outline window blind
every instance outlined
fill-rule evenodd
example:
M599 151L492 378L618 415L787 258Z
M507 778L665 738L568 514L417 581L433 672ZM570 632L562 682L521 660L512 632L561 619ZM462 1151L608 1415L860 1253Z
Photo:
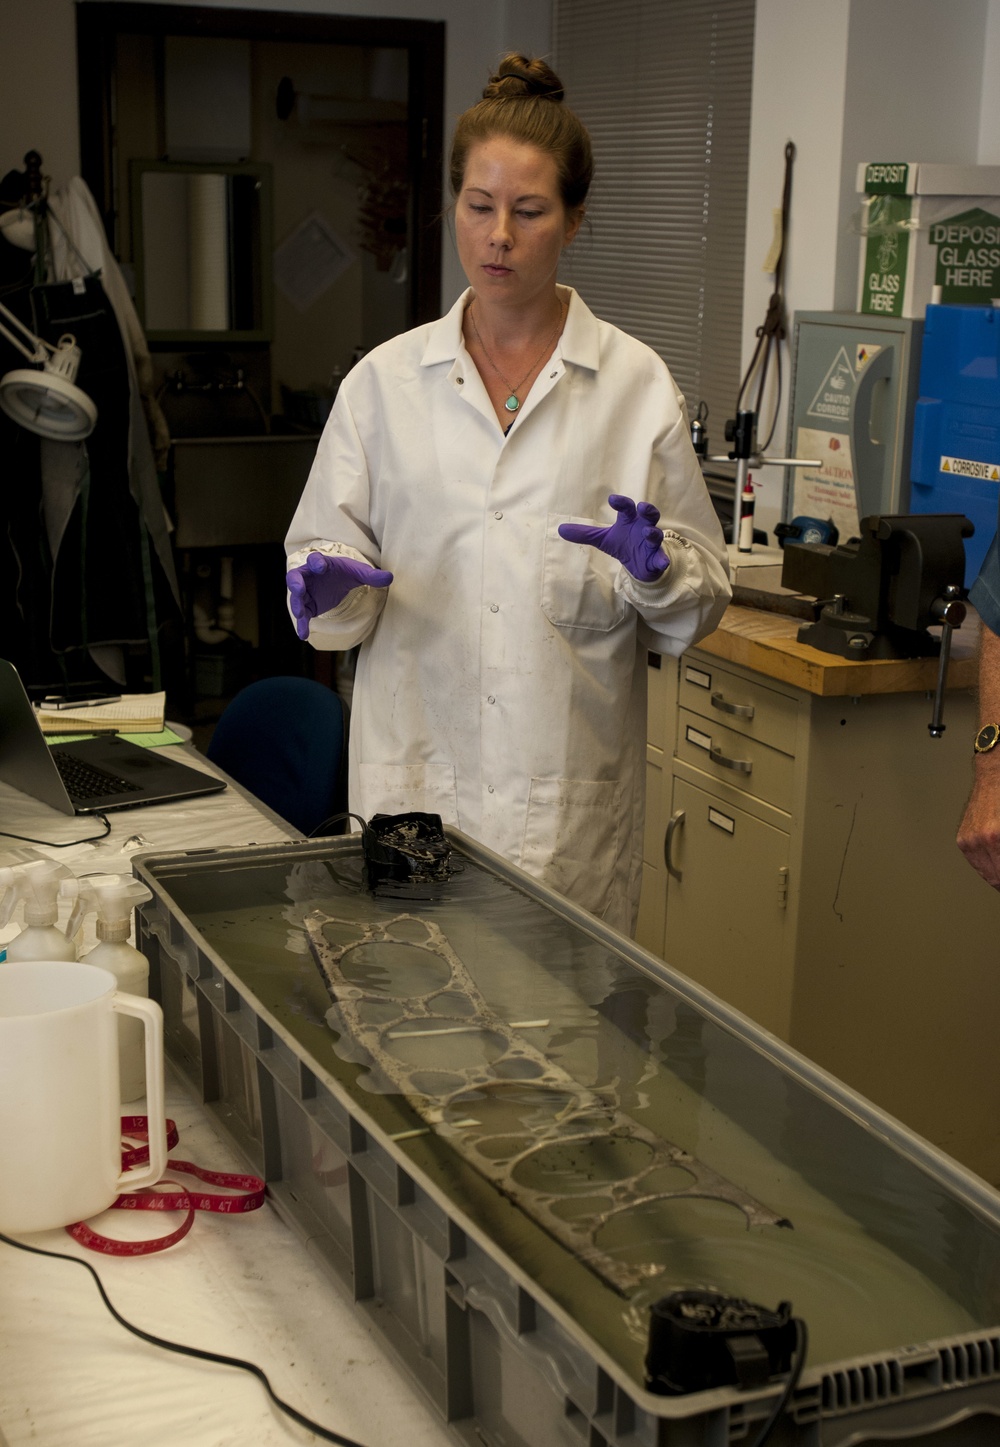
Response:
M577 288L595 313L647 343L664 359L685 395L692 417L700 401L708 405L711 451L724 451L723 423L734 411L740 381L745 224L755 0L585 0L556 0L554 11L555 68L566 88L567 102L591 131L595 154L595 177L588 203L588 219L565 259L562 279Z

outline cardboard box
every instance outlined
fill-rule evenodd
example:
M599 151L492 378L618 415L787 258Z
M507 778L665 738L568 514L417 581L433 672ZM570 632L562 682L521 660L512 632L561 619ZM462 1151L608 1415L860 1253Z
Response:
M921 319L928 303L990 305L1000 301L1000 166L959 166L934 163L860 163L856 188L863 193L858 308L861 313Z

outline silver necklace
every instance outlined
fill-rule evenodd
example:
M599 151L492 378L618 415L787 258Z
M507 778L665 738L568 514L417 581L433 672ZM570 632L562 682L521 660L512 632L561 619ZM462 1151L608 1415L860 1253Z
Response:
M555 329L541 351L517 385L512 385L497 365L486 348L475 322L472 304L468 307L468 315L476 339L487 361L509 390L504 406L507 411L513 413L517 411L521 404L517 394L523 384L549 353L561 331L563 324L565 303L560 299L559 319Z

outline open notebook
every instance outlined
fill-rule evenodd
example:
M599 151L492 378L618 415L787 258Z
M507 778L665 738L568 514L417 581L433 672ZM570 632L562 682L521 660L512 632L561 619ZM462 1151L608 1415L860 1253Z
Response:
M65 814L89 814L177 800L218 792L227 787L221 779L164 757L158 750L144 748L113 735L109 735L48 745L15 667L0 658L0 780Z

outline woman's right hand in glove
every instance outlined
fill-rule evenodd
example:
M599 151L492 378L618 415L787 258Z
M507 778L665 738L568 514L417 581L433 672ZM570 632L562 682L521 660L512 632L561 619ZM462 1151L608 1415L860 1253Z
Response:
M393 580L393 574L349 557L311 552L302 566L290 570L286 575L291 611L295 619L298 636L304 640L308 637L310 620L338 606L355 587L364 586L387 588Z

